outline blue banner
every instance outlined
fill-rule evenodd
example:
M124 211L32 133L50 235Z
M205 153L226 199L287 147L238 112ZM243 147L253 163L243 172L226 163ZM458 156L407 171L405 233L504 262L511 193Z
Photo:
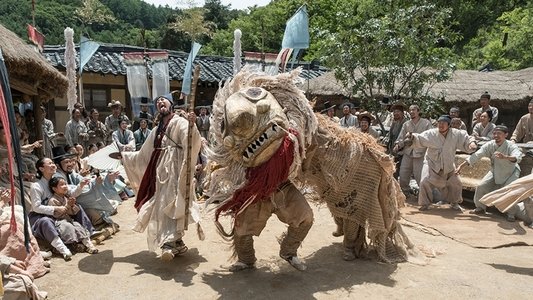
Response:
M282 43L282 48L305 49L309 48L310 39L309 34L309 19L306 7L307 6L303 5L297 11L287 22Z
M90 59L94 54L96 52L100 45L96 42L92 41L87 38L83 36L81 36L80 47L80 55L79 74L81 75L83 71L83 67L87 64Z
M185 68L183 77L182 88L181 93L187 95L191 93L192 68L192 64L202 45L198 43L194 42L194 43L188 57Z

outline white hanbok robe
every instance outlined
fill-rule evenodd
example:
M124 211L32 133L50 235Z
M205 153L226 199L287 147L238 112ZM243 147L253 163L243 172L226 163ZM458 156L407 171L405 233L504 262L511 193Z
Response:
M162 151L156 166L156 187L154 195L140 208L133 230L139 232L143 232L147 229L147 236L148 246L151 251L157 251L167 242L172 242L182 238L186 229L185 222L186 165L187 149L187 141L189 122L185 118L175 115L170 120L161 144ZM139 151L122 153L122 161L128 177L132 186L137 192L154 150L154 142L158 133L157 126L152 131ZM193 181L196 163L201 144L199 131L193 125L190 165L191 186L189 190L190 196L188 224L200 222L199 206L196 202L194 183Z

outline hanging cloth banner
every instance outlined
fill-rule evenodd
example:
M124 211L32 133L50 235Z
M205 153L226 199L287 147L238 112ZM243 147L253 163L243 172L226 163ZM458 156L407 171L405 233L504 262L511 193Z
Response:
M23 161L22 157L15 116L7 70L1 48L0 50L0 109L1 107L0 115L6 136L11 137L11 143L8 142L8 153L9 157L14 157L16 162L21 162ZM16 191L14 187L14 178L11 182L11 199L12 213L10 227L12 232L16 231L16 224L14 210L14 198ZM25 193L24 188L23 176L18 176L18 181L19 185L21 205L25 216L28 214L26 207ZM28 218L24 217L24 234L26 251L29 252L29 230ZM14 166L16 166L18 174L23 174L21 164L15 164L13 167L13 160L9 160L10 175L13 179L14 170ZM13 148L10 147L12 142Z
M168 60L168 53L164 52L150 52L147 53L151 60L152 64L151 68L152 70L152 95L155 97L168 94L170 91L170 84Z
M45 40L45 36L41 33L33 26L29 24L27 26L28 38L32 43L36 45L40 53L44 52L43 51Z
M83 36L81 36L80 43L80 58L79 73L81 77L81 75L83 71L84 66L88 63L90 59L96 52L100 45L96 42L92 41L87 38Z
M280 71L284 72L287 63L291 53L286 53L287 49L292 49L295 51L291 51L293 55L293 64L301 48L305 49L309 48L310 39L309 30L309 20L306 5L302 5L296 12L287 22L282 42L282 49L279 54L276 62L279 66Z
M67 101L67 108L70 114L73 110L76 103L78 101L77 96L77 92L76 88L77 84L76 75L76 53L74 43L74 32L72 28L68 27L64 30L65 42L65 54L64 54L66 66L66 75L68 80Z
M134 116L138 116L140 113L140 107L141 99L145 97L151 100L149 87L147 77L147 73L143 53L124 53L123 55L126 68L126 73L128 86L128 90L130 95L132 107L132 111Z
M181 93L187 95L191 93L192 68L192 64L202 45L198 43L194 42L188 57L185 68L183 77L182 88Z

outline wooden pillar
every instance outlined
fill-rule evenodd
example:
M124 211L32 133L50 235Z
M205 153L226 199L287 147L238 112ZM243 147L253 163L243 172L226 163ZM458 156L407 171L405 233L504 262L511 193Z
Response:
M31 129L32 128L28 128L28 130L35 130L35 135L37 140L43 140L43 132L42 128L43 124L43 113L40 107L41 105L41 101L39 97L40 96L33 96L32 98L33 108L33 112L35 120L35 128ZM34 154L40 158L44 157L44 150L42 147L34 150Z

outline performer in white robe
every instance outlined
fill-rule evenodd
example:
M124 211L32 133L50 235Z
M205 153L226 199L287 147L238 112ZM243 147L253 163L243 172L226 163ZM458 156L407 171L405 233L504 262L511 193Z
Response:
M122 161L132 187L137 190L137 200L135 206L139 212L133 231L142 232L147 229L148 248L152 251L162 250L161 260L171 260L176 255L184 253L187 249L182 240L183 236L188 224L184 224L187 218L189 223L199 223L199 208L195 201L194 184L191 184L188 191L186 191L186 162L188 146L187 141L189 123L187 119L172 112L172 95L157 97L156 107L162 118L159 123L158 127L154 128L139 151L122 153ZM192 140L190 160L190 178L194 178L194 173L200 147L200 135L196 126L192 126ZM190 215L185 219L185 192L190 192L189 210ZM195 116L193 112L189 116L189 121L194 122Z

